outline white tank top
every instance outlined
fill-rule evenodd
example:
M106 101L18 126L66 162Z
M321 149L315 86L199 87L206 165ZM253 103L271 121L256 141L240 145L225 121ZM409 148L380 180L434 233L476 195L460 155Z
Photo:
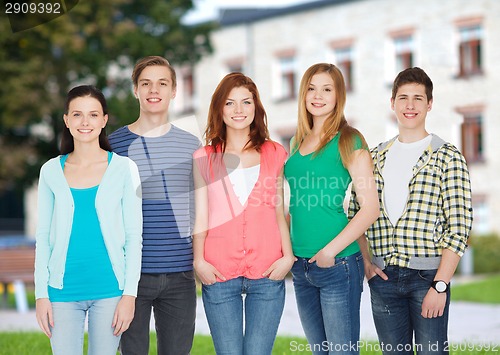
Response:
M430 143L432 136L428 136L418 141L410 143L403 143L396 139L388 151L384 168L382 174L384 181L384 202L387 214L392 224L395 225L404 212L409 194L409 184L413 174L413 168L416 164L419 158Z
M260 170L260 164L247 168L227 169L228 175L230 180L232 184L233 190L238 198L241 204L244 205L257 182L259 176Z

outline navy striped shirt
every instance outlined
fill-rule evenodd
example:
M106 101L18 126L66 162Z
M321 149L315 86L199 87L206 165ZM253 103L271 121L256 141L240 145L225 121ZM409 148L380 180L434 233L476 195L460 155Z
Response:
M193 135L173 125L165 135L158 137L143 137L131 132L127 126L122 127L111 134L109 138L113 151L120 155L130 157L137 165L141 176L143 200L143 230L142 273L165 273L189 271L193 269L192 230L194 219L194 209L192 163L192 155L201 145L200 140Z

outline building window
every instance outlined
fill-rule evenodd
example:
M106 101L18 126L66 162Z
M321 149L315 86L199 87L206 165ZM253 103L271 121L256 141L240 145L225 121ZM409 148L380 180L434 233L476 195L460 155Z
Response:
M465 77L480 74L482 73L481 53L482 49L481 41L482 35L482 29L480 25L475 25L473 26L463 27L459 29L460 37L459 54L460 68L459 77Z
M476 194L472 196L472 204L474 216L473 221L473 232L478 235L485 234L489 233L491 231L490 224L490 212L487 199L487 196L483 195L478 195Z
M240 63L240 65L229 66L228 68L228 72L230 73L235 72L243 73L243 67Z
M226 64L228 73L237 72L245 73L244 72L244 58L242 57L237 57L239 58L234 58L230 60L226 61Z
M405 69L413 67L413 63L414 61L413 56L414 46L413 37L410 35L398 37L393 38L394 43L395 55L395 70L397 74Z
M461 142L462 152L468 163L472 163L481 162L484 160L483 141L483 133L482 118L481 114L465 114L463 120L461 127Z
M193 113L195 109L195 91L194 78L192 68L183 68L179 71L180 73L180 77L178 81L178 85L177 90L179 95L176 101L179 106L177 110L180 114L184 114Z
M295 125L293 126L286 126L275 129L273 133L275 133L277 136L280 142L288 153L290 153L290 145L292 137L295 135L296 131L296 127Z
M296 86L295 82L296 78L295 69L295 56L283 56L285 57L280 57L278 61L279 71L278 96L278 100L287 100L294 99L296 95Z
M342 48L335 48L334 51L335 60L334 61L336 65L340 70L343 74L346 87L346 89L348 92L353 90L353 52L351 47L346 47Z

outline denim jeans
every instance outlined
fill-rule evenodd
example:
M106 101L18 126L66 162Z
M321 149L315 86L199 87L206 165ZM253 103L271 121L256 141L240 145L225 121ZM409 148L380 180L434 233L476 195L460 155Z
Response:
M431 287L437 270L418 270L389 265L384 271L389 278L386 282L377 275L368 281L370 287L373 316L379 339L384 354L414 354L414 350L419 354L446 354L444 348L447 344L447 334L450 292L447 293L447 300L443 316L435 318L423 318L421 315L423 299ZM413 344L413 336L415 336L415 344Z
M85 326L85 320L88 313L89 355L115 355L120 341L120 336L113 335L114 329L112 325L113 318L116 307L122 297L115 297L103 299L74 302L52 302L52 307L55 327L51 328L52 336L50 340L53 354L56 355L65 355L70 354L75 355L83 353L84 336Z
M202 294L203 302L215 349L218 355L264 355L271 354L277 331L284 307L285 297L285 286L283 280L275 281L267 278L257 279L248 279L243 276L223 282L218 282L212 285L203 285ZM244 300L245 305L243 308L243 295L245 295Z
M148 354L149 350L151 309L153 308L157 338L157 349L159 355L188 355L191 349L194 335L196 310L196 287L193 271L162 274L142 274L139 283L134 318L129 328L122 336L120 347L123 355L141 355Z
M310 263L308 258L298 258L292 268L293 280L300 319L307 339L315 355L322 354L359 354L358 344L360 329L360 304L363 285L364 269L362 254L358 252L350 256L335 258L335 265L329 268L318 267L316 263Z

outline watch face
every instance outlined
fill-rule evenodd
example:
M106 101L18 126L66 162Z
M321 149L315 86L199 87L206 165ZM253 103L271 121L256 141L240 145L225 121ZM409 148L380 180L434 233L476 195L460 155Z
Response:
M438 281L437 283L436 281L435 288L438 292L442 292L446 291L447 287L447 284L443 281Z

